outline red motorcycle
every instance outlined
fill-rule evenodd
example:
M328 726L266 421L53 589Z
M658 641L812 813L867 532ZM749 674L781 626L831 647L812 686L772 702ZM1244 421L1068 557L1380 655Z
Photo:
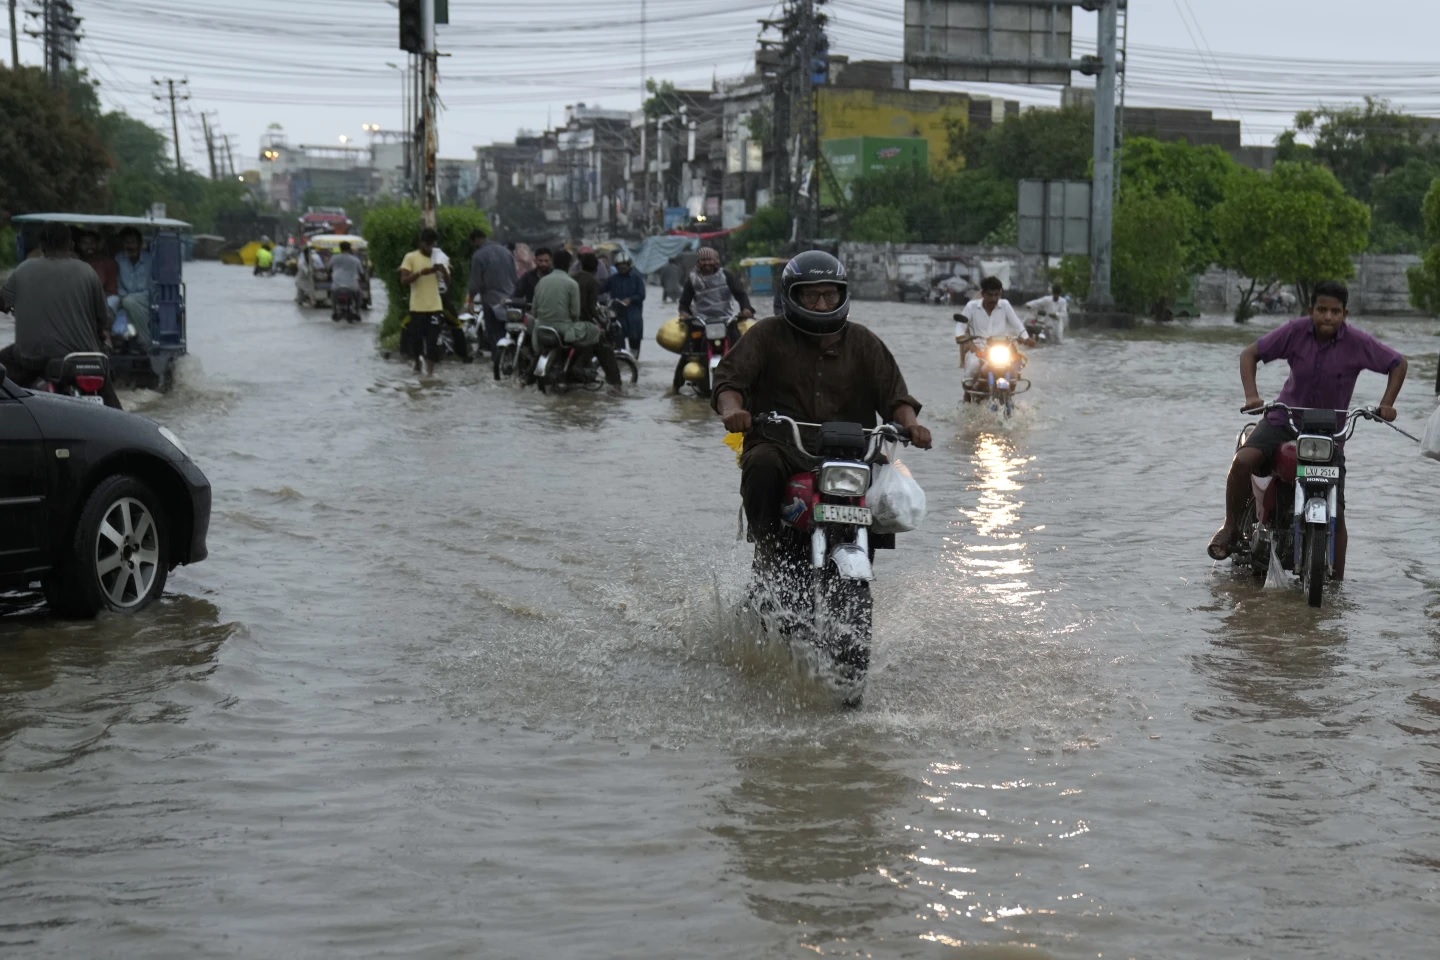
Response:
M871 537L872 512L866 501L874 464L880 461L883 442L910 443L907 429L892 423L868 430L855 422L801 423L775 412L754 417L753 429L789 428L793 448L810 466L791 477L787 486L775 567L764 572L775 593L755 598L765 626L775 623L780 633L807 643L820 656L822 672L829 674L846 707L860 706L870 659L873 613L872 589L874 548L893 546L893 535ZM816 431L815 454L801 440L801 427Z

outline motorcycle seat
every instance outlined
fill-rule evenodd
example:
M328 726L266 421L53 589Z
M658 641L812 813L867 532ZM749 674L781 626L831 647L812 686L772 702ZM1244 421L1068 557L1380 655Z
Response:
M536 331L536 337L538 345L542 349L554 349L563 346L563 340L557 331L549 327L539 327Z

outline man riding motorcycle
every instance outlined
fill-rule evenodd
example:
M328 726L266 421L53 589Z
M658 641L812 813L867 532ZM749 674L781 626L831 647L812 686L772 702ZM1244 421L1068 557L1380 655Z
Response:
M614 257L615 272L604 282L603 292L609 295L613 304L619 308L619 315L631 355L638 358L643 337L643 305L646 298L646 285L644 276L633 271L633 259L627 251L621 250Z
M1396 418L1395 402L1409 367L1403 356L1368 333L1348 325L1348 287L1337 281L1324 281L1314 286L1310 315L1285 323L1241 351L1240 376L1246 399L1241 412L1264 407L1255 381L1258 363L1284 359L1290 374L1276 402L1297 408L1348 410L1359 373L1366 370L1389 376L1376 414L1388 423ZM1268 476L1276 453L1284 443L1296 438L1296 432L1285 413L1275 410L1251 432L1244 445L1236 452L1227 478L1225 519L1206 549L1212 560L1225 560L1236 548L1237 526L1251 492L1251 478ZM1348 539L1344 514L1344 448L1339 454L1341 468L1333 549L1332 579L1343 580Z
M931 432L916 420L921 404L909 394L901 371L886 345L868 328L849 322L848 286L844 267L836 258L818 250L799 254L786 266L781 279L783 314L757 322L718 365L712 405L729 431L746 434L741 461L741 491L746 516L755 541L757 568L761 571L775 559L785 484L793 474L806 468L783 438L751 430L753 415L772 411L806 423L841 421L868 424L879 418L908 428L913 444L923 449L931 448Z
M965 380L973 380L981 376L983 347L974 347L967 339L972 338L982 341L992 337L1006 337L1029 343L1024 325L1009 302L1003 298L1003 282L995 277L985 277L981 284L981 298L969 302L962 311L954 315L956 321L955 336L961 350L961 362Z
M340 302L343 296L352 300L350 309L358 313L360 302L360 294L363 265L359 258L352 253L352 245L347 241L341 241L338 252L330 260L331 280L331 307L332 319L340 319Z
M716 250L706 247L699 251L696 268L687 279L681 294L678 306L681 316L693 316L703 321L711 322L728 320L737 315L731 304L738 304L740 318L753 318L754 314L748 295L739 281L730 271L721 269L720 256Z
M39 238L42 257L28 259L17 266L0 290L0 308L15 315L15 343L0 350L0 361L10 378L26 387L44 375L49 361L63 359L67 354L79 352L99 353L110 323L102 283L92 266L74 256L69 226L53 222L42 225ZM100 392L105 404L118 409L122 407L108 376Z
M613 352L602 343L603 330L595 321L585 318L581 286L569 273L572 254L561 249L553 254L553 269L540 280L533 295L533 323L534 349L537 356L544 354L540 339L542 326L554 329L565 346L577 349L575 369L583 369L592 354L598 358L607 382L615 392L621 389L620 375ZM589 287L595 287L594 275L583 271Z

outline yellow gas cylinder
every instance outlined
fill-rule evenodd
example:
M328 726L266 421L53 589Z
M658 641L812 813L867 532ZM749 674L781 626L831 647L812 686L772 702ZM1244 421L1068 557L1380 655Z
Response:
M685 323L678 317L661 325L657 331L655 339L658 345L669 352L680 353L684 345L687 331Z
M694 361L690 361L685 364L682 372L683 378L687 381L698 381L704 379L706 371L704 367L701 363Z
M739 334L743 336L757 322L753 319L745 319L740 321L736 324L736 328Z

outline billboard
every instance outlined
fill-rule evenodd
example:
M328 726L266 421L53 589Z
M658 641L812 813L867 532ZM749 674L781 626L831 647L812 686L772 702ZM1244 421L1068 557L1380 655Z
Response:
M850 185L857 179L867 174L913 166L926 167L928 163L928 142L920 138L897 138L858 137L852 138L822 140L821 150L837 183L848 196ZM821 180L821 203L828 206L836 203L827 181Z
M1073 0L906 0L904 14L904 60L912 78L934 80L1069 85L1072 71Z
M849 89L823 87L816 90L815 98L820 140L858 138L921 138L927 142L928 163L936 169L949 163L951 137L953 133L963 132L969 124L970 97L963 93L927 91Z
M1090 255L1092 183L1084 180L1020 180L1018 187L1018 206L1017 213L1018 245L1022 252L1050 256L1074 255L1081 256Z

